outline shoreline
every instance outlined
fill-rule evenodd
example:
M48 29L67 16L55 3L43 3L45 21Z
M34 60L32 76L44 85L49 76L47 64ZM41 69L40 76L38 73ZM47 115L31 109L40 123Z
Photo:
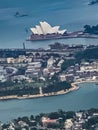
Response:
M96 82L94 83L98 82L98 80L92 80L88 79L90 80L80 81L79 81L71 83L72 87L69 89L65 91L66 90L63 90L56 92L42 94L32 95L27 95L19 96L15 95L7 96L2 96L0 97L0 101L4 100L8 100L19 99L19 100L24 99L29 99L40 98L44 97L57 96L66 94L77 90L80 88L79 85L80 83L84 83L89 82L87 83L92 82Z
M79 38L83 38L92 39L90 38L94 39L98 39L98 35L91 34L87 35L86 34L80 35L74 34L76 35L72 34L70 34L67 36L55 37L49 38L45 38L31 39L26 39L26 41L32 41L30 42L35 41L42 41L51 40L62 39L66 39ZM74 31L73 33L75 33Z
M43 94L31 95L24 95L20 97L16 95L6 96L2 96L0 97L0 101L3 100L7 100L20 99L32 99L36 98L47 97L54 96L63 95L73 91L75 91L79 89L79 86L73 83L71 85L73 86L69 89L65 91L66 90L62 90L57 92L47 93Z

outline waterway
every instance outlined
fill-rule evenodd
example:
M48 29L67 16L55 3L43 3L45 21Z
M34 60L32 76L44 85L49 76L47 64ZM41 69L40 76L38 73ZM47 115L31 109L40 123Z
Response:
M34 42L27 42L25 41L27 38L31 33L29 29L35 25L39 23L39 21L44 21L44 20L48 22L52 25L54 26L56 25L60 25L62 30L63 29L65 28L69 31L74 31L83 29L83 26L86 24L94 25L98 24L98 4L91 6L88 5L89 0L28 0L0 0L0 48L22 48L22 43L25 42L26 44L26 48L48 48L49 43L50 44L58 41L67 44L98 44L98 39L87 39L83 38L83 39L80 38L66 39L46 41ZM50 97L34 99L16 100L14 100L0 101L0 120L4 122L9 121L19 116L23 116L27 115L36 114L43 112L48 112L55 111L59 109L68 110L75 110L86 109L94 107L98 107L98 86L93 83L83 83L85 84L80 84L81 88L79 90L69 93L65 95ZM21 14L28 14L28 16L26 17L19 17L17 18L14 16L17 11Z
M95 25L98 24L98 4L92 6L88 5L88 4L90 0L28 0L0 0L0 48L21 48L23 47L22 44L27 38L31 33L30 31L30 27L34 27L35 25L39 24L39 21L46 21L50 23L50 24L54 26L56 25L60 25L61 29L65 29L65 28L69 31L81 30L85 24ZM59 40L57 41L62 42L66 44L98 44L98 40L96 39L87 39L83 38L85 39L71 39ZM43 47L44 48L48 48L48 44L56 42L55 41L54 39L53 41L29 42L26 43L26 48L39 48ZM21 14L26 14L29 16L23 17L16 17L14 16L16 12L18 12ZM28 33L27 31L28 29Z
M97 85L94 83L83 83L79 85L80 87L80 89L76 91L71 92L67 94L63 95L48 97L33 99L14 100L0 101L0 120L3 122L11 121L11 120L20 116L28 116L32 114L36 115L37 114L47 112L51 112L59 110L57 109L62 109L66 111L70 111L71 110L76 111L85 109L96 108L98 107L98 85Z

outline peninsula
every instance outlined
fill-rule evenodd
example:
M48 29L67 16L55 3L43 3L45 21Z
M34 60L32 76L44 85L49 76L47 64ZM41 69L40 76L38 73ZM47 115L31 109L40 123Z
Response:
M87 46L79 45L68 45L59 43L55 43L50 45L50 49L47 50L41 49L0 49L0 98L1 100L6 99L16 99L35 98L49 96L54 96L62 94L65 94L72 91L79 89L78 84L79 83L89 81L87 82L92 81L96 82L98 79L98 61L97 63L98 55L98 46L91 45Z
M92 33L90 33L87 31L85 30L88 29L88 25L84 26L85 31L84 29L84 31L82 31L68 32L67 29L62 30L58 29L61 27L59 26L55 26L53 27L45 21L41 22L39 23L41 24L34 26L36 27L30 28L30 29L32 33L28 39L26 40L29 41L35 41L48 40L59 39L74 38L98 38L98 34L91 30ZM93 30L95 29L94 27ZM97 26L96 27L97 29Z

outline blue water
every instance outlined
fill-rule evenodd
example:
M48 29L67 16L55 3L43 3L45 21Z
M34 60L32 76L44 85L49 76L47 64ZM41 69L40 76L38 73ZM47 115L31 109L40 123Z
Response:
M62 109L66 111L75 110L75 111L80 110L88 109L93 108L98 108L98 85L97 85L94 83L82 83L84 84L80 84L80 89L76 91L63 95L57 96L48 97L33 99L14 100L2 101L0 101L0 120L4 122L9 121L20 116L28 116L32 114L36 115L37 114L41 113L57 111L58 109Z
M51 24L52 25L60 25L62 30L63 29L65 28L69 31L81 30L82 28L85 24L89 24L93 25L98 24L98 5L90 6L88 4L89 0L28 0L0 0L0 48L21 48L23 43L31 33L30 30L27 34L25 30L26 27L29 31L29 28L39 23L39 21L43 21L45 20ZM98 40L96 39L94 40L90 39L67 39L58 41L68 44L76 44L74 43L80 44L78 43L87 44L98 44ZM53 43L56 41L54 39L53 41L31 42L27 42L26 45L27 48L37 48L41 47L48 48L48 44ZM17 11L21 13L22 14L26 14L30 15L28 17L24 17L18 18L14 17L14 15Z
M22 44L30 34L31 32L26 33L25 28L30 29L28 28L32 27L40 22L38 21L44 21L44 20L48 22L52 25L60 25L62 30L63 29L65 28L69 31L81 30L85 24L89 24L93 25L98 24L98 5L90 6L88 6L88 4L89 0L0 0L0 48L22 48ZM98 86L92 83L88 84L81 84L82 87L78 90L74 92L64 95L52 97L49 97L37 99L16 100L0 101L0 120L6 122L4 121L9 121L20 116L35 114L37 114L41 112L48 112L55 111L59 109L68 110L74 110L87 109L93 107L98 107ZM48 44L53 43L57 41L68 44L98 44L98 40L96 39L84 39L86 38L81 39L81 38L77 39L73 38L73 39L56 40L37 42L26 42L26 47L29 48L39 48L41 47L48 48ZM24 14L28 14L30 16L26 17L16 18L14 15L17 11Z

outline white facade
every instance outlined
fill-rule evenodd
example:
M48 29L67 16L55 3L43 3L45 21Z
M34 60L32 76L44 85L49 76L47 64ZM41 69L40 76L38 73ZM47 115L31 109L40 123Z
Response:
M40 34L38 35L43 34L42 30L40 26L36 25L37 33Z
M11 58L7 58L7 63L15 63L15 60L12 56Z
M26 73L35 73L40 71L41 67L41 63L39 62L30 62L32 63L28 63L28 67L27 68Z
M31 67L36 68L40 68L41 67L41 63L39 62L32 62L27 64L30 65L27 67L33 68Z
M67 119L65 123L65 127L66 129L70 129L73 125L72 119Z
M39 35L43 34L43 35L56 33L60 34L64 34L65 31L66 33L66 29L64 30L59 30L60 26L55 26L53 27L46 22L44 21L45 22L40 22L40 25L36 25L35 28L31 28L30 30L31 30L33 34L38 34Z
M47 62L47 68L51 68L53 66L54 62L54 61L53 57L50 57Z

